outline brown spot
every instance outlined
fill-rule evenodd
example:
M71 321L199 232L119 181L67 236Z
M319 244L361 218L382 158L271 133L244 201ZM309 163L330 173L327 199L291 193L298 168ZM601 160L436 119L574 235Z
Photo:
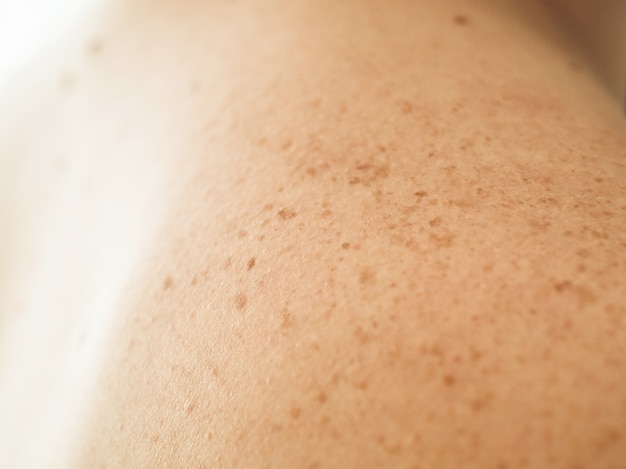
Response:
M256 258L254 257L251 257L247 263L247 269L250 270L255 266L256 262Z
M294 322L294 317L286 308L281 311L281 326L280 326L283 331L285 331L293 326Z
M346 242L344 242L344 244L343 242L341 246L342 248L343 249L349 249L350 247L350 243Z
M463 15L455 15L453 18L454 23L461 26L467 25L469 21L467 17Z
M327 402L328 398L327 394L325 392L321 391L316 397L316 401L317 401L321 404L323 404Z
M157 434L155 434L150 437L150 442L155 443L156 443L160 440L160 436Z
M163 290L167 290L171 288L173 285L173 280L171 276L169 275L165 277L165 278L162 285Z
M361 183L361 178L357 177L353 177L349 179L349 185L356 185Z
M192 287L193 286L196 286L198 282L198 279L196 275L195 274L191 282Z
M314 167L310 167L306 169L306 174L312 177L316 176L317 172L317 171Z
M238 238L244 238L248 235L247 231L243 230L242 230L238 232Z
M366 268L360 272L359 277L359 282L362 284L371 283L374 279L374 275L373 273L370 269Z
M451 234L438 235L432 234L429 237L430 241L434 243L438 248L447 248L451 247L455 239L455 235Z
M286 139L288 140L284 141L280 148L284 151L288 150L291 148L293 143L291 139Z
M451 387L455 385L456 383L456 379L454 375L450 374L447 374L443 376L443 382L446 386Z
M432 227L436 227L441 225L442 223L442 219L439 217L437 217L429 221L429 225Z
M242 292L240 292L236 294L234 299L236 308L239 310L243 310L246 308L248 300L246 295Z
M400 109L402 113L407 114L411 113L413 110L413 105L408 101L404 100L400 102Z
M577 256L578 256L584 259L589 257L591 254L591 253L588 249L582 248L576 251Z
M301 412L302 412L300 408L296 406L291 409L291 416L293 419L297 419L301 416Z
M424 197L428 194L427 193L426 191L418 191L414 193L414 195L420 198Z
M87 48L87 52L90 56L94 57L100 54L103 48L103 43L98 39L93 39L88 43Z
M288 209L282 209L276 214L283 220L289 220L295 217L296 216L296 212L292 210Z

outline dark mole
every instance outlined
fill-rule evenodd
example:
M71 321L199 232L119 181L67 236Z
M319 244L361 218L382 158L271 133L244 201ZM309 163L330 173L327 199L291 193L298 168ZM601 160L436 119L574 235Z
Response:
M240 292L236 294L234 299L235 301L236 309L241 310L245 309L245 308L247 304L247 298L245 294L241 292Z
M453 19L455 24L463 26L468 24L468 19L466 16L462 15L455 15Z
M288 220L293 218L296 216L296 212L292 210L286 209L281 209L281 210L277 212L278 216L283 220Z
M349 249L350 247L350 243L346 242L344 242L344 244L343 242L341 246L342 248L343 249Z
M414 193L414 195L421 198L422 197L426 196L427 194L427 192L425 191L418 191Z
M247 269L250 270L255 266L256 262L256 258L254 257L251 257L247 263Z
M101 41L97 39L93 39L88 43L87 47L87 51L90 56L96 56L102 51L103 45Z
M171 288L173 285L173 280L171 276L169 275L165 277L165 278L162 285L163 290L167 290Z

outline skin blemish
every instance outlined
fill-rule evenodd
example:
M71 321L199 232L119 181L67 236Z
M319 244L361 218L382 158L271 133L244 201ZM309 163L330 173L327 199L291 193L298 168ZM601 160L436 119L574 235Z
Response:
M223 266L224 270L228 270L231 266L232 265L232 261L230 257L228 257L225 261Z
M421 199L422 198L428 195L426 191L417 191L413 194L417 197Z
M466 15L455 15L453 18L453 20L456 25L463 26L467 25L469 21Z
M344 242L344 244L343 242L341 246L342 248L343 249L349 249L350 247L350 243L346 242Z
M322 391L316 397L316 401L322 404L326 403L328 399L328 397L326 393Z
M438 248L447 248L451 247L454 241L455 237L454 235L450 234L439 235L431 234L429 237L430 241Z
M242 230L238 232L238 238L245 238L247 235L248 234L247 231L243 230Z
M442 223L442 219L439 217L437 217L429 221L429 225L432 227L436 227L441 225Z
M189 401L185 404L185 413L188 415L190 415L194 410L196 406L195 402Z
M443 382L445 386L451 387L455 385L456 383L456 378L454 375L450 374L447 374L443 376Z
M288 209L281 209L281 210L277 212L277 214L281 219L285 221L293 218L296 216L296 212L292 210Z
M250 270L255 266L256 262L256 258L254 257L253 257L249 259L247 263L247 269Z
M302 412L300 408L296 406L297 407L292 407L291 411L290 412L291 416L294 420L299 418L300 417Z
M167 290L171 288L173 285L173 280L171 276L169 275L165 277L165 278L162 285L163 290Z
M404 100L402 101L401 101L399 105L400 109L403 114L408 114L413 112L413 105L408 101Z
M198 282L198 280L197 276L194 275L193 280L192 278L191 284L192 286L196 286Z
M103 47L103 43L98 39L93 39L88 43L87 48L87 53L92 57L94 57L98 55L102 52Z
M234 299L235 305L237 309L241 311L245 310L246 307L248 302L247 296L242 292L238 292L235 296Z
M365 268L360 272L359 277L359 281L361 284L365 284L373 282L374 278L374 274L373 273L369 268Z

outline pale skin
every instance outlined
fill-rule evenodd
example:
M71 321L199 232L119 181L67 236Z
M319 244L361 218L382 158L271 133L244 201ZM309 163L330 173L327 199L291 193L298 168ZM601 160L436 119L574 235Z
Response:
M1 221L6 228L0 251L0 465L4 467L375 468L478 468L625 469L626 459L626 124L620 106L602 86L588 62L542 4L531 2L324 1L150 2L110 2L4 100L20 111L0 126Z

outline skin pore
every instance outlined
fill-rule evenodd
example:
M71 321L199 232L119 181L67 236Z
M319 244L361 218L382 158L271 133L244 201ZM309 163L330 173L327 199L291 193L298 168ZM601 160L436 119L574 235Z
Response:
M541 2L477 1L179 1L114 1L98 10L54 56L14 88L15 119L1 121L0 221L8 227L0 245L0 413L1 467L379 468L488 468L623 469L626 453L626 137L624 118L586 60Z

